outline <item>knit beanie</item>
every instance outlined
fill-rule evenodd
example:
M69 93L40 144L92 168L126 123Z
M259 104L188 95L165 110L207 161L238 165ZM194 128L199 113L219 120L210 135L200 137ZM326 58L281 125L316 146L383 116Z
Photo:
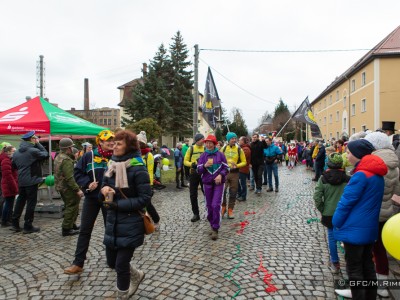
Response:
M379 132L371 132L373 133L369 133L364 139L370 142L376 150L383 149L392 149L393 151L393 147L391 143L390 142L389 138L385 133Z
M202 139L204 139L204 135L200 133L197 133L194 138L194 143L195 143L201 140Z
M361 132L354 133L354 134L350 136L349 141L349 142L361 139L365 137L366 136L366 132L365 131L361 131Z
M141 131L137 136L138 141L143 143L146 144L147 144L147 140L146 133L145 131Z
M227 143L228 141L229 143L230 139L235 138L237 138L237 135L233 132L228 132L226 136Z
M343 159L341 154L337 153L330 153L332 154L328 155L328 163L327 161L328 168L333 169L338 169L342 168L343 163Z
M364 139L360 139L349 142L347 146L348 150L350 151L352 155L359 159L363 158L364 156L372 153L375 149L372 144L368 141Z

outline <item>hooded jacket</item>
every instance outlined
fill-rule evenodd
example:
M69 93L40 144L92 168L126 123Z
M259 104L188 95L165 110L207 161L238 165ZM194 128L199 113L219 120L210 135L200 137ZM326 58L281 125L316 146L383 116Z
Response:
M17 195L18 193L18 188L17 171L16 169L12 167L12 162L9 156L4 152L0 154L0 155L1 177L1 186L2 196L5 197L12 197Z
M399 163L397 156L393 150L389 149L381 149L373 152L373 154L379 156L385 163L388 169L387 173L384 177L384 181L385 185L384 188L384 192L379 218L379 222L383 222L388 220L394 213L393 208L393 204L391 199L394 193L400 194L399 169L398 167Z
M327 169L322 175L319 179L315 188L314 196L315 206L322 213L321 223L328 228L332 228L332 217L339 201L347 184L350 179L350 177L346 175L345 171L342 169Z
M332 222L334 229L334 236L336 240L355 245L367 245L372 243L377 239L378 235L379 215L384 189L384 181L383 176L387 173L387 169L386 165L382 159L375 155L366 155L356 164L353 175L345 189L333 216Z
M43 182L42 174L41 163L44 159L48 158L49 155L45 148L39 143L35 144L27 141L22 141L18 150L14 153L12 162L14 167L18 170L18 183L20 187L32 186Z

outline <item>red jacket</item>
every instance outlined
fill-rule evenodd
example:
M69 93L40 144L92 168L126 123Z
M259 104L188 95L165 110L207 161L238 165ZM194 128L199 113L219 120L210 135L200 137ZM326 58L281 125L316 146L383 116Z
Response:
M293 156L291 157L296 157L297 155L297 149L296 147L290 148L292 147L288 147L288 155L289 157Z
M244 152L246 159L247 163L245 167L240 168L239 171L240 173L249 174L250 170L249 164L251 163L251 149L249 144L245 144L241 146L241 148Z
M1 171L2 175L1 180L1 186L3 197L9 197L16 196L18 193L18 188L17 171L16 169L12 167L12 163L11 160L6 153L2 153L0 156Z

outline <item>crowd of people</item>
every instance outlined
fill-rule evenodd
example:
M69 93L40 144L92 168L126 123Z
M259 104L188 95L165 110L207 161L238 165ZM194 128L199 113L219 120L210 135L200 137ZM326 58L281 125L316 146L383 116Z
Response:
M394 195L400 195L399 170L400 148L394 134L394 123L385 121L382 129L376 132L361 132L340 140L300 142L293 141L283 142L256 134L251 135L251 143L246 135L239 138L233 131L227 133L225 142L220 141L213 135L196 134L191 146L188 139L177 143L171 154L166 146L158 147L156 142L148 143L145 131L136 134L128 130L122 130L116 133L106 130L99 133L94 144L84 143L81 151L77 150L72 139L64 138L59 141L59 151L54 160L55 188L60 194L65 206L64 219L61 225L61 236L78 235L74 261L63 271L66 275L82 274L96 218L101 210L105 229L104 242L107 265L117 273L117 299L127 299L135 293L145 276L144 272L136 268L130 263L136 248L144 243L144 227L142 214L147 211L158 228L160 217L151 200L156 185L160 184L160 171L163 158L172 155L174 161L176 188L180 190L189 186L189 196L193 215L190 222L200 221L199 188L205 198L207 219L210 224L210 239L217 240L222 218L234 219L235 201L246 201L250 190L258 197L263 191L276 193L280 192L279 171L285 162L289 171L301 164L316 174L312 180L316 182L314 197L316 207L321 213L321 222L327 229L330 269L335 273L339 272L340 266L337 243L342 241L346 254L346 270L350 280L365 280L386 279L388 275L388 259L382 240L382 230L386 221L399 210L399 203L393 200ZM1 216L1 227L8 227L15 232L32 233L39 232L40 228L33 225L35 208L37 201L38 185L42 183L41 163L50 156L33 131L23 135L18 149L7 143L1 143L0 165L1 169L1 189L4 200ZM388 296L386 289L372 290L353 289L349 290L337 290L337 294L358 299L375 299L377 293L381 296ZM83 197L80 225L77 224L80 202ZM24 226L20 228L20 219L26 204ZM384 126L393 123L390 128Z

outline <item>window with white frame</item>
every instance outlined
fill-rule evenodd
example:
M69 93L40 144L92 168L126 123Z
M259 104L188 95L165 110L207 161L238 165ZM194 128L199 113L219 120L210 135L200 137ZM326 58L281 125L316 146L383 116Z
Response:
M333 104L332 103L332 95L330 95L329 98L329 105Z
M361 112L366 112L366 99L362 99L361 102Z
M336 113L336 122L340 121L339 120L339 118L340 114L338 110Z
M346 130L347 128L347 119L345 116L343 119L343 129Z
M339 140L339 132L336 132L336 140Z
M364 71L361 75L361 86L364 86L366 83L366 74Z
M345 95L343 98L343 107L346 107L347 102L347 98Z
M354 78L351 82L351 92L354 92L355 90L355 80Z
M366 131L367 129L366 125L362 125L361 129L362 131Z
M327 106L327 102L325 97L324 102L324 108L328 107Z
M330 114L329 119L329 123L332 124L332 118L333 120L332 115L333 114Z
M330 139L332 139L332 131L330 134Z
M354 126L351 130L351 133L352 135L355 134L355 130Z
M340 101L339 100L339 91L336 91L336 102Z
M353 104L351 106L351 115L354 116L356 111L356 106L357 105Z
M322 124L326 125L326 117L324 117L324 123Z

